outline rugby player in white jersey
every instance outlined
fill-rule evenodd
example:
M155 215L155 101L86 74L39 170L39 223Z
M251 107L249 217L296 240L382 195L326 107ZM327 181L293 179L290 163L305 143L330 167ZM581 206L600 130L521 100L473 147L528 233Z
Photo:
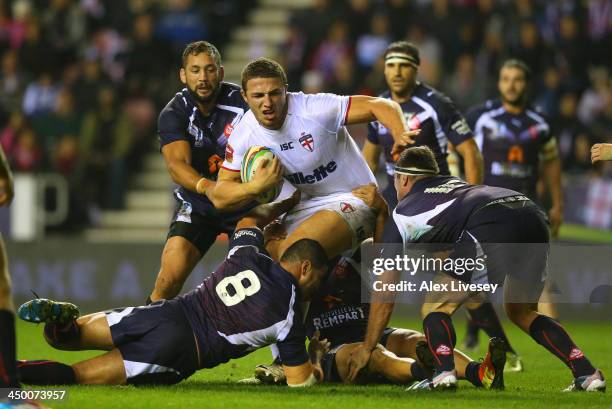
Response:
M378 121L391 131L398 150L412 143L419 131L410 131L405 122L400 106L391 100L365 96L339 96L332 94L310 94L287 92L286 74L278 63L265 57L249 62L242 72L242 94L251 109L234 128L227 145L226 156L216 186L207 193L217 209L232 209L252 200L278 183L282 177L302 192L302 201L284 218L284 226L289 235L277 250L279 256L293 243L303 238L314 239L321 244L331 258L355 246L373 233L376 215L364 202L351 194L352 190L360 186L375 183L375 179L345 125ZM267 146L278 157L266 166L261 168L250 182L241 184L240 171L243 155L254 145Z

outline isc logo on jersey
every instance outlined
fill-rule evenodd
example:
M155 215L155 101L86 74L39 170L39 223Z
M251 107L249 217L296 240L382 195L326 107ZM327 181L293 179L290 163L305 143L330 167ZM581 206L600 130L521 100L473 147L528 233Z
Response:
M243 158L240 171L241 179L243 183L249 182L253 177L256 171L263 162L262 161L267 159L269 164L275 157L274 153L269 148L261 146L253 146L248 149ZM282 190L283 181L281 178L281 182L276 186L258 196L256 200L261 203L268 203L276 199Z

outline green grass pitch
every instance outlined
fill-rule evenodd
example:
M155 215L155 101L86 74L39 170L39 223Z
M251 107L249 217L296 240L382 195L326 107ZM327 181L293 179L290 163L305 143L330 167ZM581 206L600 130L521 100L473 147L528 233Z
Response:
M336 384L318 385L309 389L291 390L286 387L238 385L237 380L250 376L254 365L271 361L268 348L210 370L203 370L178 385L167 387L90 387L80 386L68 388L68 398L62 402L45 401L45 405L55 408L107 408L111 409L152 408L282 408L360 408L464 408L540 408L555 409L563 407L572 408L612 408L612 399L608 393L561 393L571 380L571 374L562 363L513 326L506 324L512 344L524 358L525 372L517 374L506 374L506 390L502 392L478 390L462 380L458 392L431 392L409 393L402 386L384 385L359 386ZM612 377L612 365L609 360L612 349L612 322L583 323L567 322L565 326L592 361L608 375ZM98 354L98 352L66 352L53 350L42 339L42 326L24 323L18 323L18 357L25 359L52 359L70 363ZM420 324L416 321L393 322L396 326L420 328ZM459 339L463 333L463 319L460 313L455 320ZM478 358L484 354L483 345L481 350L471 356Z

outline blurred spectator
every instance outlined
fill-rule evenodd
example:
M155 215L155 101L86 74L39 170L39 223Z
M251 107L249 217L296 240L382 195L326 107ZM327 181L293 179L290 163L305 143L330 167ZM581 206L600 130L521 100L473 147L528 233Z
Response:
M574 92L566 92L561 97L559 101L559 116L553 120L553 128L558 140L562 166L564 171L584 171L591 168L590 151L590 147L592 144L592 139L587 128L576 116L578 100L578 95ZM585 147L587 148L585 153Z
M311 8L305 8L295 13L292 17L290 22L290 26L298 27L303 34L303 37L306 42L306 54L310 55L314 49L323 39L337 16L337 12L333 7L340 3L330 0L313 0L313 4Z
M289 32L286 41L280 46L279 53L281 65L285 68L289 85L289 89L294 89L299 88L299 83L305 68L303 63L306 57L307 45L307 39L299 28L292 25L288 27Z
M417 10L413 5L411 0L388 0L388 13L392 38L397 39L403 37L406 33L407 27L411 25L414 22L419 20L419 14Z
M612 99L609 95L605 102L606 102L603 110L597 115L592 123L591 127L593 131L595 136L596 142L612 143Z
M125 72L124 62L117 57L126 50L126 41L120 36L116 30L112 29L102 29L92 33L90 44L85 48L84 53L86 59L95 59L99 60L104 73L108 75L114 82L122 82Z
M0 106L7 111L13 111L19 108L21 96L25 87L25 80L23 75L18 69L17 53L13 50L8 50L2 57L0 71Z
M328 88L328 92L334 93L338 95L350 95L354 93L356 88L356 74L354 68L353 68L355 64L353 59L347 55L339 59L335 67L334 74L334 80ZM357 89L357 93L372 93L374 92L361 89ZM379 57L377 61L382 60Z
M42 15L42 24L44 28L45 36L46 40L50 43L58 57L61 64L65 64L72 60L76 59L76 52L84 36L86 27L85 15L77 0L51 0L48 6L44 11Z
M132 40L128 47L126 67L126 81L130 94L144 94L152 96L157 93L160 85L160 81L171 68L169 62L173 61L171 57L171 52L168 46L163 40L154 38L154 17L150 14L141 14L134 19L133 23Z
M322 76L319 72L314 70L310 70L305 72L302 77L301 84L301 88L303 92L307 94L311 94L320 93L325 91L325 86L324 80Z
M427 33L423 25L419 24L414 24L409 29L406 39L414 44L420 51L421 61L419 71L419 76L426 82L434 87L439 86L442 73L441 70L441 63L442 49L440 41Z
M339 59L349 56L351 52L351 43L348 34L348 27L346 23L342 21L336 21L330 27L327 36L319 45L315 51L312 60L311 67L321 73L327 83L332 83L335 67Z
M169 0L167 10L158 21L157 28L158 33L161 38L173 44L176 49L181 49L186 44L190 42L207 38L208 31L208 27L202 12L194 4L192 0Z
M45 114L51 111L55 104L60 88L53 80L52 75L46 71L40 74L37 80L30 83L26 88L23 100L22 108L26 116L35 116Z
M21 45L24 39L26 30L26 20L30 13L29 3L27 1L19 0L20 1L8 2L0 1L0 50L6 47L13 49L18 49Z
M81 115L76 111L75 107L74 98L70 90L64 88L59 93L53 111L40 115L33 119L33 126L40 139L40 143L49 154L47 160L53 170L56 170L68 176L73 172L77 153L75 150L72 157L68 157L65 152L66 150L65 146L77 145L77 138L81 130L82 122ZM58 162L57 151L62 144L62 153L61 160Z
M437 38L444 49L443 51L446 57L443 62L447 70L452 70L453 64L459 52L458 40L457 36L458 32L458 21L465 21L460 14L460 10L451 10L452 5L449 0L433 0L428 11L423 14L428 17L422 21L427 26L427 31Z
M122 207L124 190L126 181L126 159L132 147L132 126L126 113L116 99L116 95L113 89L109 87L105 87L100 90L97 100L97 107L85 115L83 122L80 144L81 177L84 184L87 188L86 197L89 206L116 209Z
M352 41L357 40L359 36L366 33L369 28L373 13L373 9L371 0L348 0L348 9L343 15L343 19L350 24L349 31Z
M540 73L551 60L551 56L541 38L536 24L530 21L525 21L520 26L518 43L512 50L512 56L523 60L530 67L535 74Z
M566 82L571 82L573 86L583 87L586 82L585 69L581 66L587 61L587 57L583 35L580 31L578 22L572 15L566 15L561 18L560 25L560 37L558 45L556 46L557 62L565 74L566 78Z
M16 143L11 153L10 160L12 169L17 172L32 172L40 169L42 165L42 158L43 154L42 150L38 144L36 135L31 127L23 127L17 135Z
M607 102L612 96L612 79L608 70L606 67L593 67L589 72L591 86L584 92L579 103L578 112L578 116L585 124L590 125L594 120L603 110Z
M446 83L445 88L448 94L460 110L466 110L470 107L476 105L486 98L485 89L485 83L476 75L475 62L473 56L467 52L459 56L455 65L456 69L448 79Z
M28 71L30 75L37 77L44 71L57 71L59 68L57 59L52 47L43 37L41 32L42 30L40 23L36 18L30 18L27 23L24 42L18 52L20 65ZM41 64L41 60L46 63Z
M374 15L371 21L371 28L369 33L361 35L357 40L356 45L356 54L358 64L364 69L370 69L376 61L384 52L390 42L390 38L388 30L389 22L387 16L379 13Z
M545 69L543 76L543 83L540 90L535 90L537 94L535 96L534 101L534 105L541 109L547 116L552 117L557 116L558 110L558 102L561 86L561 78L557 68L553 66L550 66Z
M0 132L0 143L4 152L10 158L12 152L16 144L18 135L25 126L25 119L23 115L20 111L16 110L11 113L8 122L4 128Z
M84 112L94 108L97 104L98 95L101 88L110 84L110 78L103 72L99 61L94 58L87 58L81 63L82 69L82 75L78 80L74 87L74 92L77 108Z
M599 65L612 66L612 53L610 53L612 46L612 2L609 0L591 0L587 2L588 14L587 29L588 35L591 41L591 47L589 55L592 62Z

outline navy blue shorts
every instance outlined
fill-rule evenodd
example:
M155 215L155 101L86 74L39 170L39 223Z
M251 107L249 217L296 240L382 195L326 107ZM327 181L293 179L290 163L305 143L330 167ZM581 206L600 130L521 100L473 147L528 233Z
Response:
M162 300L147 306L122 308L106 312L106 317L109 325L114 346L118 348L122 355L128 384L174 384L192 375L198 368L198 357L195 336L178 302Z
M479 250L486 255L486 271L476 271L461 275L453 275L459 280L473 283L485 280L490 283L503 284L504 279L507 275L527 283L541 283L545 277L548 259L549 243L549 232L546 215L539 207L532 202L527 200L508 203L500 203L489 205L475 212L469 219L454 253L451 257L474 257ZM475 242L480 250L473 246Z

